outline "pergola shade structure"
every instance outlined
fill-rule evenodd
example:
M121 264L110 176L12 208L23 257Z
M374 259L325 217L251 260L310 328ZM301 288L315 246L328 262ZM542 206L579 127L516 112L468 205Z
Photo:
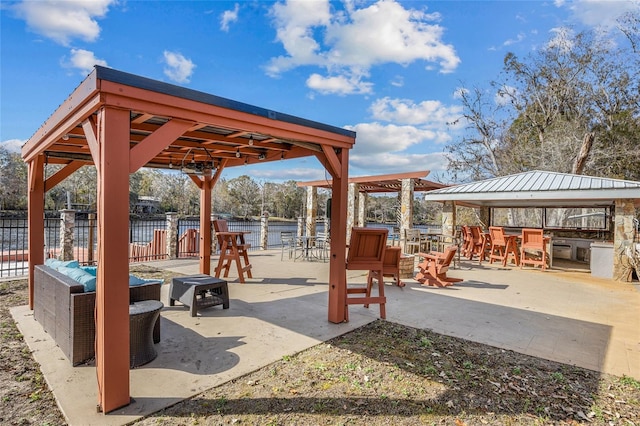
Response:
M380 175L352 177L347 180L349 186L347 220L347 238L353 226L365 226L366 206L367 195L374 193L380 194L385 193L398 193L400 208L400 221L399 225L400 237L400 244L404 250L404 230L413 227L413 199L415 191L428 191L446 187L447 185L425 179L430 172L429 170ZM307 204L315 200L314 194L317 188L331 188L333 180L320 180L316 181L298 182L298 187L307 187ZM307 206L307 230L314 231L315 223L316 209Z
M315 156L331 175L335 206L331 219L336 225L331 231L332 246L330 259L328 320L337 324L346 320L345 232L349 149L355 144L355 132L114 70L97 66L23 146L22 155L29 169L29 306L33 308L33 266L44 262L44 193L84 165L95 165L97 172L98 260L96 306L96 362L100 410L107 412L129 404L128 232L129 204L129 175L142 167L182 169L200 189L200 273L210 274L211 236L211 190L226 167L310 156ZM63 165L56 174L46 178L44 171L46 163Z

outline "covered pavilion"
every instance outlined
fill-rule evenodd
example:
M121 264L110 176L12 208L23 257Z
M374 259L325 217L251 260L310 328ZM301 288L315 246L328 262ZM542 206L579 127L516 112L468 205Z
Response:
M42 125L22 148L22 157L28 165L29 251L29 308L33 309L34 265L44 263L44 194L81 167L94 164L97 172L98 266L96 301L96 364L98 387L98 408L106 413L130 404L128 250L129 203L129 175L142 167L178 169L187 174L200 190L200 273L210 274L211 240L211 191L225 168L254 163L315 156L332 177L333 204L331 236L332 240L329 273L328 321L338 324L347 320L345 254L348 154L355 141L355 132L103 67L97 66L88 76ZM47 177L45 164L57 164L63 166L54 174Z
M479 208L482 222L488 226L491 222L491 210L495 208L559 208L582 207L601 207L610 208L611 212L609 227L613 242L613 277L618 280L631 281L631 276L626 249L630 247L635 250L634 244L637 243L638 233L637 209L640 205L640 182L545 171L530 171L526 172L437 189L426 193L425 200L443 202L443 233L447 232L452 235L457 224L456 205Z
M404 236L404 230L413 227L413 205L414 193L433 190L447 187L447 185L425 179L431 171L429 170L380 175L352 177L348 178L347 225L347 239L349 235L349 230L354 226L365 226L367 196L372 193L397 193L400 202L401 214L399 226L400 236ZM307 194L306 229L308 235L315 235L315 222L317 214L317 188L331 189L333 184L331 180L297 182L298 187L307 187Z

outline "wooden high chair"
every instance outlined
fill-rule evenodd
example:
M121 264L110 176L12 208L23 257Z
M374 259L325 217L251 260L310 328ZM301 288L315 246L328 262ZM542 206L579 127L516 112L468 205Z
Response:
M544 237L542 229L535 229L523 228L522 232L520 252L520 267L522 268L523 264L530 264L534 266L541 266L542 270L546 270L549 258L547 251L547 243L549 239L548 237ZM534 257L530 255L531 251L538 253L540 257L536 256Z
M220 249L220 255L218 264L215 270L215 275L218 279L224 268L224 278L228 276L232 261L236 263L240 283L245 283L244 273L246 272L248 278L252 278L251 270L252 266L249 261L248 255L248 251L250 244L246 243L244 236L247 232L229 232L228 227L227 220L214 220L213 222L216 235ZM241 261L244 260L244 265Z
M388 232L388 230L383 228L374 228L356 227L352 229L350 242L347 255L346 264L346 270L356 270L371 271L381 277L384 275L384 262ZM386 319L386 312L385 308L386 298L384 294L384 283L383 279L378 279L378 297L371 297L372 280L368 280L366 287L354 287L350 288L347 284L346 299L346 318L348 321L348 305L353 304L362 304L367 307L371 304L380 304L380 318ZM364 297L349 297L353 294L364 294Z

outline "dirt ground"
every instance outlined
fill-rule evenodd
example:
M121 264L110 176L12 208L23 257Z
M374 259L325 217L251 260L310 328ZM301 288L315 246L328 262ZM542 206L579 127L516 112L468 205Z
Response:
M434 333L379 320L363 327L214 388L139 421L136 425L416 425L436 424L455 425L545 425L549 424L640 425L640 381L627 377L616 377ZM9 313L9 307L27 304L26 280L0 282L1 351L0 358L0 423L8 425L63 425L65 421L39 369ZM138 266L135 274L146 277L164 277L164 271Z

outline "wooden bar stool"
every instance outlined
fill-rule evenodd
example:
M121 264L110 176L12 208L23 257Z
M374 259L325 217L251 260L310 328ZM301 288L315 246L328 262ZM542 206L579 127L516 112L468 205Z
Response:
M489 227L491 242L491 249L489 259L489 263L492 264L494 260L500 260L505 267L510 256L512 256L516 266L520 266L520 258L516 242L517 236L513 235L506 235L504 232L504 228L500 227Z
M384 262L388 232L388 230L383 228L374 228L354 227L351 233L351 237L346 260L346 270L356 270L369 271L369 277L372 273L378 277L383 277L384 273ZM346 315L348 321L348 305L353 304L362 304L367 307L371 304L380 304L380 319L386 319L386 308L385 310L386 298L384 292L384 279L378 279L378 296L371 296L372 284L372 280L368 279L366 287L351 287L347 286L346 293ZM364 294L364 296L352 297L353 294Z
M224 268L224 278L228 277L229 270L232 262L236 263L240 283L245 283L244 273L246 273L248 278L252 278L251 270L252 266L249 261L248 255L248 251L250 244L246 243L244 236L247 232L229 232L226 220L213 220L214 226L220 250L220 255L218 264L215 270L215 275L218 279Z

